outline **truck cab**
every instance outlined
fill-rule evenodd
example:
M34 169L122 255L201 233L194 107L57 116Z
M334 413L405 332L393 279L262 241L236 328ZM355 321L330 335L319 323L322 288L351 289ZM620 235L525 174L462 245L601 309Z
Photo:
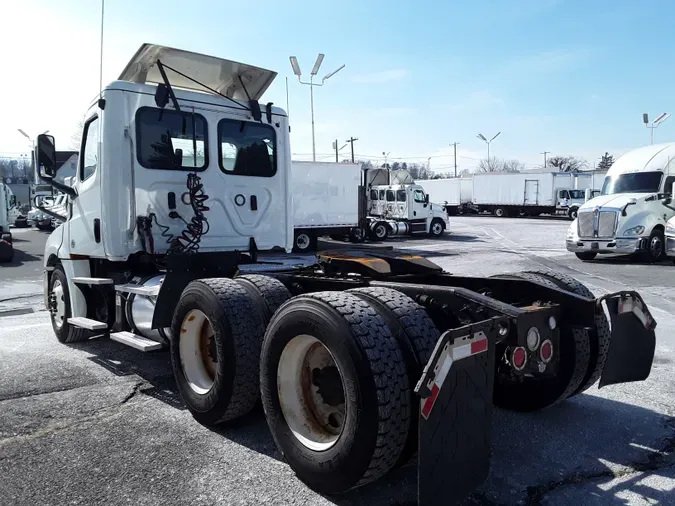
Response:
M397 185L372 185L369 190L369 203L368 208L377 212L376 216L387 221L391 235L424 233L434 236L440 236L447 227L447 214L442 205L431 203L422 186L418 184L401 184Z
M10 229L10 224L14 224L16 218L15 215L17 211L16 206L16 198L8 185L0 182L0 262L10 262L13 258L13 246L12 235Z
M647 261L654 262L662 259L665 255L665 238L666 222L675 215L675 207L672 203L672 187L675 180L675 142L638 148L620 157L608 171L600 195L584 203L578 210L578 216L568 230L566 242L567 250L575 253L578 258L585 261L594 259L598 254L641 254Z

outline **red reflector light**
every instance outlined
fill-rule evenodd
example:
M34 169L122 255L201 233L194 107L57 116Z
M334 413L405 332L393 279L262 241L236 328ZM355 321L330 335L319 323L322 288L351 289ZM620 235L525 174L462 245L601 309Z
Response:
M518 347L513 350L512 357L512 363L513 367L517 370L521 370L525 367L527 359L527 354L525 348L521 347Z
M541 346L540 351L540 357L543 362L547 363L551 360L553 353L553 348L552 344L550 340L546 340Z

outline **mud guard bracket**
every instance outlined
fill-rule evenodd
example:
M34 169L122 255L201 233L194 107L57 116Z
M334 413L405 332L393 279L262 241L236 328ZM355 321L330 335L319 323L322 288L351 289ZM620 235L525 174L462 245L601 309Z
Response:
M611 340L606 362L599 383L599 388L607 385L645 380L649 376L653 362L656 342L655 333L656 322L648 310L647 306L636 291L622 291L601 297L597 300L598 308L602 312L602 302L605 302L611 321Z
M448 505L463 500L485 481L489 473L490 466L494 376L495 372L495 345L499 321L506 320L500 316L489 320L447 331L440 338L415 390L421 396L419 418L418 485L418 505L423 506Z

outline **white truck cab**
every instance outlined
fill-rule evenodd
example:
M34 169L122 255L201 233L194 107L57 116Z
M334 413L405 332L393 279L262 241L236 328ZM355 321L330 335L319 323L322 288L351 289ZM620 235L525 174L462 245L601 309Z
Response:
M12 236L10 229L10 224L14 224L16 219L15 215L17 211L16 208L16 197L8 186L0 181L0 262L8 262L12 260L14 255Z
M431 203L422 186L418 184L401 184L397 185L371 185L368 192L368 208L371 214L371 227L377 239L382 239L377 236L377 229L382 223L386 223L389 235L427 234L436 237L442 235L447 226L447 214L442 205Z
M598 254L642 254L647 261L657 261L665 255L665 236L666 222L675 215L675 207L672 202L672 187L675 180L675 142L638 148L620 157L608 171L600 195L588 201L579 208L577 217L568 230L566 241L567 250L575 253L578 258L585 261L594 259Z

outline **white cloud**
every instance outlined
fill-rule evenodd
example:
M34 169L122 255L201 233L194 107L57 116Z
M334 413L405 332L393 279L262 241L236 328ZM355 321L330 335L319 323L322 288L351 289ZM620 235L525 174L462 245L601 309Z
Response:
M389 70L381 71L367 74L359 75L352 77L352 82L362 84L378 84L401 80L406 78L410 73L405 69L391 69Z

